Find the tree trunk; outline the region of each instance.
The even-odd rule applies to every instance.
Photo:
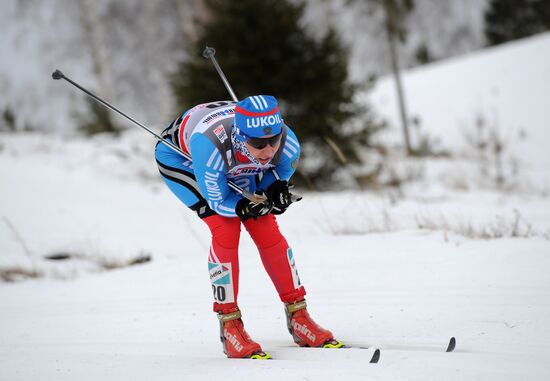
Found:
[[[94,74],[96,75],[99,83],[99,92],[103,98],[110,102],[114,102],[114,93],[113,89],[111,68],[105,50],[104,29],[104,25],[99,18],[97,10],[97,2],[88,0],[78,0],[79,11],[80,10],[79,14],[84,32],[84,37],[89,48],[92,61]]]
[[[400,114],[406,150],[407,154],[411,154],[412,150],[410,142],[408,122],[407,111],[406,113],[405,97],[401,81],[396,42],[395,40],[396,28],[397,23],[395,11],[392,7],[389,0],[385,0],[384,2],[386,14],[386,27],[388,42],[390,50],[392,70],[395,81],[398,98]]]

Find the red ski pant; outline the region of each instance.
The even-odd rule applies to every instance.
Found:
[[[292,303],[303,298],[306,292],[299,279],[294,262],[292,251],[280,231],[274,215],[270,214],[256,219],[249,219],[243,223],[239,218],[231,218],[214,215],[203,219],[210,229],[212,236],[212,241],[209,258],[209,268],[214,297],[214,311],[224,313],[233,309],[237,306],[237,302],[239,287],[239,266],[238,249],[242,222],[258,249],[262,262],[276,289],[282,302]]]

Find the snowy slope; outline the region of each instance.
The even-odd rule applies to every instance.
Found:
[[[441,142],[444,147],[453,151],[464,150],[469,146],[465,135],[475,133],[477,118],[482,117],[487,125],[497,129],[507,148],[526,167],[536,169],[542,183],[550,184],[548,143],[550,139],[550,109],[548,99],[550,92],[550,32],[526,39],[479,51],[465,56],[447,60],[407,71],[403,76],[403,83],[409,115],[420,119],[422,133],[427,133]],[[402,142],[401,127],[393,78],[386,77],[381,79],[369,98],[380,113],[390,121],[392,127],[382,139]],[[412,127],[413,138],[419,136]]]
[[[205,264],[191,253],[169,260],[159,260],[148,266],[84,278],[70,283],[42,281],[5,285],[0,288],[1,313],[0,378],[5,380],[56,379],[60,380],[135,379],[205,379],[227,374],[240,379],[330,380],[334,379],[449,380],[480,379],[489,380],[548,379],[548,321],[550,314],[548,303],[548,242],[516,240],[481,242],[446,243],[439,234],[403,233],[348,237],[341,239],[318,237],[295,245],[302,277],[309,289],[310,310],[321,323],[329,327],[343,339],[386,346],[379,364],[369,365],[360,352],[327,352],[293,348],[285,326],[283,311],[267,278],[259,270],[260,263],[248,245],[244,245],[241,256],[243,263],[241,304],[249,331],[278,360],[271,362],[224,360],[217,336],[217,320],[210,310],[208,279],[199,269]],[[451,354],[436,351],[450,334],[458,336],[459,350]],[[418,345],[425,345],[427,350],[417,350]]]
[[[278,220],[295,253],[298,270],[307,290],[311,314],[344,341],[381,346],[383,355],[378,365],[368,364],[362,352],[351,350],[327,351],[295,348],[286,330],[283,310],[250,239],[244,233],[241,243],[241,272],[240,303],[248,331],[278,360],[264,362],[229,360],[222,355],[217,319],[211,311],[211,294],[206,263],[209,240],[208,229],[176,200],[159,180],[153,157],[154,142],[143,131],[135,130],[115,139],[101,136],[91,139],[38,134],[0,134],[0,273],[13,268],[39,277],[0,285],[0,380],[151,380],[198,380],[221,377],[270,380],[365,380],[547,380],[550,376],[550,301],[550,213],[548,194],[543,187],[516,186],[504,191],[481,182],[475,165],[467,157],[395,161],[395,169],[420,168],[422,174],[399,190],[304,193],[305,198]],[[104,263],[117,264],[143,254],[152,255],[151,263],[108,271]],[[538,164],[537,142],[528,141],[524,162]],[[63,262],[46,261],[44,255],[61,252],[73,254],[74,258]],[[451,334],[458,338],[456,353],[441,352]],[[508,83],[518,83],[512,75],[498,81],[504,94]],[[535,93],[539,80],[528,85]],[[533,174],[525,169],[527,180]]]
[[[305,199],[279,220],[293,247],[302,280],[308,289],[311,313],[344,340],[383,347],[381,363],[371,366],[359,351],[326,352],[294,348],[286,329],[282,308],[248,236],[243,237],[241,248],[241,304],[249,332],[278,360],[270,362],[231,361],[223,358],[218,337],[217,320],[211,311],[210,288],[205,266],[209,236],[203,224],[178,204],[155,177],[149,139],[130,134],[118,142],[96,139],[90,141],[34,135],[2,136],[0,211],[18,231],[31,253],[32,265],[44,274],[37,280],[0,284],[0,380],[67,379],[204,379],[229,373],[241,379],[343,379],[441,380],[483,379],[487,380],[548,379],[550,371],[547,365],[550,338],[549,317],[550,222],[547,197],[522,197],[477,190],[460,195],[448,191],[444,197],[422,193],[391,203],[384,194],[350,192],[305,195]],[[30,266],[22,248],[4,222],[0,227],[2,269],[9,265]],[[97,258],[130,257],[144,251],[153,255],[152,263],[106,272],[90,265]],[[60,250],[79,253],[87,260],[73,260],[60,266],[41,259],[42,255]],[[474,235],[492,226],[507,237],[488,240],[466,237],[470,228]],[[451,334],[458,338],[458,352],[449,354],[441,352]],[[531,227],[513,217],[516,209]],[[433,222],[419,230],[418,220]],[[513,230],[523,237],[512,238]]]

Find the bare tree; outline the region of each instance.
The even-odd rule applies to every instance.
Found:
[[[78,0],[79,16],[84,34],[85,40],[90,52],[94,73],[97,77],[99,84],[99,90],[103,97],[109,101],[114,103],[114,94],[112,76],[112,69],[106,53],[105,32],[105,23],[100,20],[98,8],[98,2],[90,0]]]
[[[373,16],[373,14],[382,12],[384,17],[379,21],[375,21],[376,24],[380,24],[378,28],[385,30],[387,44],[390,55],[390,59],[392,71],[396,86],[401,121],[405,146],[407,154],[411,154],[413,151],[410,141],[408,117],[406,107],[405,96],[400,74],[399,56],[398,52],[400,44],[405,42],[407,34],[405,24],[406,18],[414,8],[413,0],[366,0],[362,1],[356,0],[347,0],[348,3],[355,3],[360,6],[361,11],[368,15],[371,20],[376,20]]]
[[[406,16],[413,8],[413,4],[412,0],[383,0],[383,3],[386,16],[385,21],[388,43],[390,49],[392,70],[395,81],[398,99],[401,120],[405,145],[407,153],[410,154],[413,152],[410,141],[408,118],[406,107],[404,91],[401,80],[398,56],[398,51],[397,42],[405,42],[406,32],[404,25],[404,20]]]

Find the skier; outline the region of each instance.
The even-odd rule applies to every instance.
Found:
[[[238,304],[239,276],[238,247],[242,222],[258,248],[263,264],[285,306],[288,328],[295,342],[301,346],[337,348],[342,347],[342,343],[334,339],[332,333],[316,324],[308,313],[305,298],[306,292],[299,279],[292,251],[278,227],[275,216],[283,213],[295,200],[290,191],[289,180],[298,165],[300,145],[294,132],[284,123],[275,97],[267,95],[249,96],[239,102],[225,101],[200,104],[188,110],[163,131],[162,138],[170,141],[192,157],[192,163],[164,144],[156,144],[156,158],[160,173],[170,190],[208,225],[212,235],[208,264],[214,297],[213,309],[218,315],[224,353],[230,358],[244,358],[267,359],[271,357],[245,331]],[[265,202],[252,202],[231,188],[227,181],[231,181],[249,192],[265,197]]]

